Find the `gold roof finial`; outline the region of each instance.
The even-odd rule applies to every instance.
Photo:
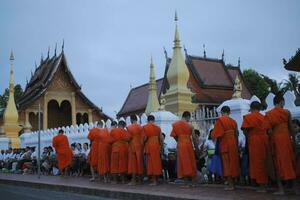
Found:
[[[150,76],[148,92],[148,99],[146,108],[145,113],[148,114],[149,114],[154,111],[158,111],[160,106],[159,103],[157,95],[157,87],[155,78],[155,74],[153,60],[152,56],[151,54],[150,67]]]
[[[181,48],[180,43],[180,39],[179,35],[178,26],[177,21],[178,23],[178,18],[177,11],[175,11],[175,27],[176,25],[175,31],[174,46],[174,48]]]
[[[14,59],[14,55],[12,50],[11,49],[10,57],[10,61],[13,61]]]

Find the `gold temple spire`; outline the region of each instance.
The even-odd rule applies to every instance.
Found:
[[[19,117],[15,102],[14,95],[14,71],[13,66],[14,56],[12,51],[11,50],[10,59],[10,71],[9,90],[9,96],[7,104],[4,115],[4,130],[6,135],[11,141],[12,147],[15,148],[19,147],[19,141],[18,134],[21,128],[20,128],[18,120]]]
[[[148,92],[148,99],[146,108],[145,112],[147,115],[151,113],[151,112],[158,111],[160,106],[158,101],[157,92],[157,87],[156,83],[155,74],[154,66],[152,57],[151,55],[150,72],[150,76]]]
[[[178,16],[176,11],[175,14],[175,34],[174,41],[173,54],[169,68],[167,72],[167,77],[169,85],[169,89],[166,92],[164,96],[166,102],[165,109],[174,113],[180,116],[185,110],[193,112],[195,110],[195,106],[192,102],[192,98],[193,94],[188,87],[188,82],[190,74],[187,66],[186,65],[185,60],[181,51],[179,31],[178,24]]]

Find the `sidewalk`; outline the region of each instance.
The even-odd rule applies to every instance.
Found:
[[[239,188],[235,191],[224,191],[222,185],[203,185],[193,188],[182,188],[178,185],[170,184],[162,184],[158,186],[151,186],[145,185],[135,186],[131,186],[119,184],[106,184],[98,182],[90,182],[88,178],[76,177],[63,177],[65,178],[54,176],[42,176],[39,180],[37,175],[0,174],[0,184],[7,184],[17,186],[21,186],[68,192],[100,196],[103,197],[119,199],[145,199],[169,200],[192,199],[197,199],[206,200],[210,199],[219,200],[227,200],[231,199],[238,200],[243,200],[247,199],[254,200],[271,200],[284,199],[295,200],[300,198],[299,196],[291,195],[283,196],[275,196],[270,193],[263,194],[257,193],[250,188]]]

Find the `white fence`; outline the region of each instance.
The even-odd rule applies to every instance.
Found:
[[[75,142],[83,144],[90,141],[87,138],[89,132],[92,128],[96,127],[97,122],[89,124],[83,124],[72,126],[61,127],[52,129],[43,130],[40,132],[41,138],[41,149],[48,146],[52,146],[52,138],[58,133],[59,129],[64,130],[65,134],[68,138],[70,144]],[[171,127],[172,123],[177,120],[177,117],[171,113],[166,111],[160,111],[152,113],[156,119],[156,124],[161,127],[162,132],[166,133],[166,140],[165,140],[167,144],[170,148],[174,148],[176,144],[175,145],[175,140],[170,137]],[[34,147],[38,147],[38,131],[28,133],[24,133],[20,136],[21,148],[25,148],[27,146]],[[138,120],[141,125],[147,124],[147,117],[145,113],[140,117],[138,117]],[[127,125],[131,124],[130,121],[130,116],[125,118],[120,118],[119,121],[126,121]],[[106,120],[105,126],[110,129],[112,121],[111,120]]]

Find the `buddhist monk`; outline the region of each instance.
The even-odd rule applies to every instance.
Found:
[[[67,175],[69,166],[71,165],[72,160],[73,156],[72,151],[69,144],[67,136],[64,135],[64,131],[61,129],[60,129],[57,136],[53,137],[52,144],[52,145],[55,149],[57,157],[58,163],[58,167],[61,175],[65,174],[66,175]]]
[[[142,177],[144,169],[143,160],[143,146],[142,127],[137,122],[137,117],[136,115],[132,115],[130,116],[131,124],[127,128],[130,138],[130,140],[128,152],[128,174],[132,175],[132,179],[131,180],[130,185],[136,185],[137,181],[138,178],[138,182],[141,183],[142,181]]]
[[[154,124],[155,120],[155,118],[153,115],[149,115],[147,118],[148,123],[147,124],[143,126],[144,144],[145,148],[144,150],[146,155],[147,165],[147,174],[150,178],[151,176],[152,181],[149,185],[157,185],[158,183],[158,177],[163,174],[162,173],[162,163],[160,155],[161,149],[161,130],[158,126]]]
[[[90,139],[91,147],[89,155],[89,159],[90,169],[92,177],[90,180],[91,181],[95,181],[95,170],[97,170],[98,160],[98,146],[100,138],[100,134],[101,130],[100,129],[103,124],[98,122],[96,127],[90,130],[88,137],[89,141]]]
[[[177,142],[177,161],[178,159],[177,173],[179,178],[184,178],[187,185],[188,179],[192,179],[194,184],[195,183],[196,171],[196,165],[195,154],[191,137],[194,131],[193,132],[193,127],[188,123],[190,120],[191,116],[190,112],[186,111],[182,114],[182,119],[172,124],[172,130],[171,135]]]
[[[108,183],[109,181],[110,164],[111,148],[111,139],[110,134],[107,128],[103,128],[100,129],[98,148],[98,163],[97,165],[98,173],[102,178],[103,176],[104,183]],[[104,123],[102,121],[100,122],[102,128],[104,126]]]
[[[128,132],[125,130],[126,124],[127,123],[123,121],[119,121],[118,126],[118,128],[113,128],[111,131],[112,146],[111,159],[111,173],[113,177],[113,183],[117,183],[118,181],[118,177],[120,177],[122,183],[125,183],[126,179],[125,180],[125,176],[128,170],[128,143],[130,139]]]
[[[268,182],[268,177],[267,164],[266,162],[269,151],[269,146],[268,141],[269,141],[267,133],[267,124],[264,116],[260,112],[261,108],[261,104],[257,101],[251,102],[250,109],[251,113],[244,116],[243,118],[242,129],[247,139],[248,148],[249,152],[250,174],[250,178],[256,182],[261,188],[256,192],[266,192],[266,186]]]
[[[293,146],[294,137],[292,125],[291,120],[291,115],[289,111],[283,108],[285,104],[284,99],[282,95],[276,95],[273,100],[274,108],[266,113],[266,119],[268,123],[269,133],[271,138],[271,142],[273,158],[274,163],[275,167],[277,182],[279,191],[273,194],[284,195],[284,190],[281,181],[283,180],[292,182],[295,193],[298,193],[296,186],[295,158]]]
[[[237,125],[236,121],[229,117],[230,113],[230,108],[227,106],[223,106],[221,109],[221,116],[217,120],[211,135],[213,139],[217,139],[219,143],[219,149],[221,156],[223,171],[223,176],[227,179],[228,185],[223,189],[228,190],[235,190],[234,178],[238,177],[240,173],[239,155],[238,150],[238,136]]]

